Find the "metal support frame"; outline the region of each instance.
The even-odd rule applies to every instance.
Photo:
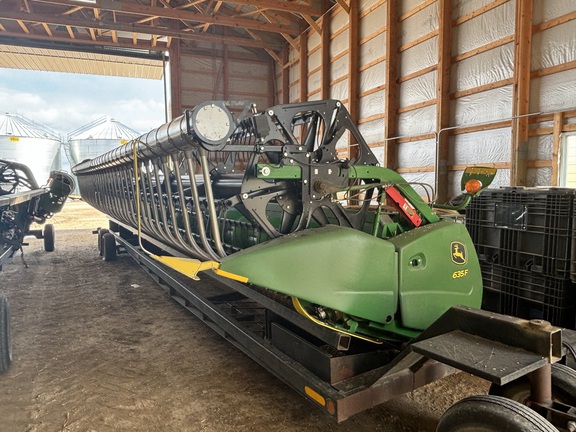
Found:
[[[337,358],[332,358],[315,345],[313,341],[319,339],[345,350],[352,348],[348,339],[333,332],[316,326],[283,305],[248,286],[205,272],[207,276],[224,289],[221,295],[203,296],[201,286],[191,286],[189,281],[146,255],[135,243],[134,228],[112,219],[112,225],[121,228],[115,235],[117,241],[139,265],[179,303],[223,337],[325,412],[334,416],[339,423],[351,416],[395,397],[442,378],[458,370],[464,370],[502,385],[529,373],[537,377],[536,392],[541,392],[541,400],[546,399],[549,365],[562,357],[562,329],[497,314],[460,307],[452,308],[422,335],[402,350],[384,347],[369,349],[359,355],[354,351],[341,351]],[[246,325],[252,321],[240,319],[218,307],[219,301],[247,298],[264,308],[268,317],[268,331],[257,334]],[[177,251],[144,234],[144,240],[168,253]],[[560,417],[564,419],[573,416],[566,411]]]

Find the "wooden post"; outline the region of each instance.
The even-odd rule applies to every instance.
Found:
[[[349,8],[349,45],[348,49],[349,61],[348,77],[349,81],[348,92],[348,108],[352,122],[357,123],[359,119],[359,88],[360,84],[359,79],[359,8],[358,1],[351,1]],[[350,133],[348,147],[348,155],[349,159],[357,159],[359,155],[357,142]]]
[[[331,15],[329,11],[322,16],[321,55],[321,99],[330,99],[330,64],[331,66],[330,57],[330,29]]]
[[[303,102],[307,100],[308,86],[308,66],[307,33],[305,32],[300,35],[300,98],[300,102]]]
[[[398,107],[399,93],[399,87],[397,82],[398,74],[398,58],[399,36],[398,27],[399,17],[398,0],[387,0],[387,21],[386,44],[387,50],[386,75],[386,93],[385,108],[386,112],[385,121],[385,134],[386,142],[384,152],[384,166],[393,169],[397,169],[397,139],[391,139],[398,135],[397,118],[396,116]]]
[[[222,64],[223,69],[222,74],[223,72],[223,100],[230,100],[229,83],[229,54],[227,45],[225,44],[223,48],[223,66]]]
[[[530,75],[532,28],[533,0],[517,0],[516,9],[515,52],[515,59],[513,105],[513,116],[518,118],[512,121],[512,138],[510,182],[512,186],[526,186],[528,143],[528,133],[529,117],[517,117],[529,114],[530,88]]]
[[[551,186],[559,186],[559,158],[561,142],[561,136],[563,124],[564,116],[564,112],[558,112],[554,114],[553,133],[553,140],[552,163]]]
[[[276,86],[275,65],[276,64],[275,60],[270,57],[268,61],[268,105],[269,107],[273,106],[277,104]]]
[[[283,46],[281,54],[282,58],[282,70],[281,74],[282,86],[282,98],[281,100],[282,104],[288,104],[290,101],[290,78],[288,62],[289,62],[289,45],[287,44]]]
[[[440,203],[446,202],[450,197],[448,177],[449,141],[450,135],[447,131],[440,132],[451,125],[450,112],[450,86],[452,33],[451,22],[452,0],[439,0],[439,20],[437,86],[436,92],[437,106],[437,119],[436,124],[437,140],[437,166],[435,167],[436,173],[436,197]]]
[[[181,115],[183,111],[181,90],[182,86],[181,79],[181,60],[180,58],[181,52],[180,48],[181,44],[181,39],[174,38],[169,51],[170,73],[170,84],[171,106],[171,115],[173,119]]]

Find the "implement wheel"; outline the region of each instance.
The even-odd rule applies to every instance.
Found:
[[[103,235],[110,232],[109,229],[104,228],[100,228],[98,231],[97,238],[98,251],[100,256],[103,256],[103,243],[102,239]]]
[[[44,250],[48,252],[51,252],[55,250],[55,229],[53,224],[46,224],[44,227],[43,234],[43,238]]]
[[[12,359],[11,345],[10,330],[10,325],[9,321],[10,319],[8,301],[6,297],[0,294],[0,373],[2,373],[8,369]]]
[[[111,233],[107,232],[102,237],[102,255],[104,261],[115,261],[117,257],[117,252],[115,236]]]
[[[552,400],[568,405],[576,406],[576,370],[561,364],[552,364]],[[528,377],[521,378],[503,386],[491,385],[489,392],[492,395],[502,396],[521,403],[525,405],[530,401],[530,385]]]
[[[517,402],[498,396],[471,396],[455,404],[444,413],[435,432],[559,432],[554,426],[541,416],[529,408]]]

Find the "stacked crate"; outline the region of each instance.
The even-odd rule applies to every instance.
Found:
[[[474,198],[466,211],[466,224],[476,248],[480,262],[484,286],[483,309],[529,319],[544,319],[558,326],[575,328],[576,298],[576,238],[574,221],[575,190],[563,188],[536,189],[522,188],[503,188],[485,191],[478,197]]]

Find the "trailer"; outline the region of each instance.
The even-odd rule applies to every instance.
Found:
[[[338,422],[373,406],[461,370],[492,381],[491,393],[463,400],[445,412],[437,431],[476,430],[547,431],[576,428],[576,372],[570,367],[574,354],[575,332],[554,327],[542,320],[529,321],[479,310],[483,290],[478,262],[469,236],[457,212],[491,183],[496,171],[489,167],[472,167],[462,174],[462,196],[447,204],[436,204],[430,192],[428,201],[396,172],[381,167],[340,101],[323,101],[277,106],[258,113],[249,103],[241,106],[212,101],[197,106],[180,117],[119,148],[74,167],[83,199],[110,217],[110,227],[98,229],[98,247],[105,261],[115,260],[119,251],[128,253],[183,306]],[[353,143],[348,158],[338,156],[343,144]],[[215,281],[209,286],[192,282],[199,277]]]
[[[57,171],[52,172],[48,184],[44,187],[39,186],[30,170],[26,165],[6,160],[0,159],[0,272],[5,263],[20,251],[23,264],[28,267],[24,256],[25,237],[32,236],[43,240],[44,250],[50,252],[55,250],[55,234],[54,225],[44,223],[61,210],[68,196],[75,186],[72,177],[66,173]],[[7,298],[0,293],[0,373],[4,372],[8,367],[11,361],[11,352],[9,322],[9,308]],[[30,229],[33,223],[44,225],[44,229]]]

